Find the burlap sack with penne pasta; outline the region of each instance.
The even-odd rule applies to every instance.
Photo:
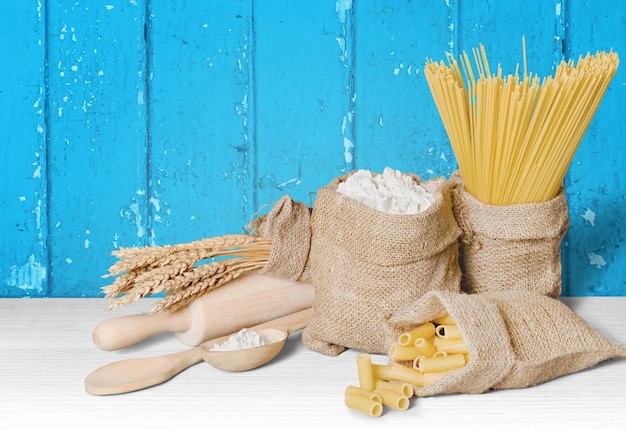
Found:
[[[285,195],[275,203],[269,213],[258,217],[247,225],[248,231],[255,236],[272,239],[272,246],[268,261],[259,271],[261,273],[292,280],[310,281],[310,274],[308,268],[308,259],[311,239],[310,224],[310,209],[307,204],[293,201],[290,196]]]
[[[447,314],[454,320],[459,329],[468,352],[468,362],[464,367],[450,371],[433,383],[425,387],[416,386],[416,396],[430,396],[449,393],[482,393],[492,389],[524,388],[535,385],[588,368],[608,359],[620,357],[626,358],[626,348],[612,341],[592,328],[561,301],[535,292],[521,291],[493,292],[470,294],[433,291],[425,295],[418,303],[404,307],[388,320],[388,328],[395,332],[397,336],[427,322]]]
[[[458,239],[460,232],[452,212],[449,186],[444,179],[435,179],[425,182],[412,175],[434,198],[429,208],[417,214],[390,214],[369,207],[356,200],[337,192],[338,185],[349,177],[350,173],[334,179],[328,186],[319,189],[313,209],[311,223],[311,248],[309,258],[311,276],[315,289],[312,320],[303,331],[302,341],[310,350],[334,357],[348,348],[375,353],[386,353],[391,340],[390,333],[385,331],[385,321],[399,307],[416,301],[428,290],[460,291],[460,270],[458,264]]]
[[[564,190],[551,200],[546,202],[500,206],[485,204],[479,201],[465,190],[460,173],[456,171],[451,175],[450,182],[453,186],[453,208],[457,222],[462,230],[460,254],[460,263],[463,274],[462,286],[463,290],[472,293],[492,291],[522,290],[533,291],[556,298],[561,292],[561,242],[569,226],[568,210]]]

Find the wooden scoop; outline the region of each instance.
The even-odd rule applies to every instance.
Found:
[[[170,379],[185,369],[204,360],[217,368],[228,371],[244,371],[258,367],[272,360],[282,349],[289,334],[305,327],[312,317],[312,309],[310,308],[249,328],[265,336],[270,336],[274,339],[272,343],[265,345],[247,349],[228,351],[210,351],[214,344],[219,344],[227,340],[231,335],[209,340],[197,347],[173,354],[149,358],[140,358],[123,360],[106,365],[90,373],[85,380],[85,386],[86,392],[95,395],[110,395],[130,392],[142,389],[162,383]]]
[[[272,338],[270,343],[254,347],[237,350],[223,351],[213,350],[213,346],[217,344],[221,344],[224,340],[209,340],[199,346],[203,360],[214,367],[225,371],[229,371],[233,372],[250,370],[258,367],[270,361],[280,353],[284,346],[289,335],[293,332],[304,328],[310,322],[312,315],[312,309],[310,308],[254,327],[250,330],[256,331],[261,337]],[[272,326],[271,328],[263,326]]]
[[[278,278],[269,275],[253,272],[244,274],[215,290],[205,294],[191,302],[189,306],[176,312],[166,312],[151,314],[139,314],[117,317],[103,321],[95,327],[92,335],[94,344],[100,349],[109,351],[121,349],[137,343],[157,334],[171,331],[185,345],[195,347],[207,340],[235,332],[243,328],[272,320],[311,307],[314,299],[314,288],[312,283]]]

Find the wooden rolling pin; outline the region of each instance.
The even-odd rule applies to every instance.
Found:
[[[196,347],[208,339],[230,334],[243,328],[266,322],[311,307],[314,299],[314,288],[312,283],[281,279],[256,272],[251,272],[242,275],[219,288],[205,294],[191,302],[187,307],[175,312],[167,312],[122,316],[103,321],[93,330],[93,342],[101,350],[118,350],[140,342],[154,335],[166,332],[173,332],[180,341],[187,346]]]

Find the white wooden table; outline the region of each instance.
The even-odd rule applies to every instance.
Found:
[[[0,299],[0,428],[186,428],[257,427],[267,425],[274,427],[343,427],[488,428],[626,428],[626,360],[615,360],[532,388],[493,392],[480,395],[452,395],[412,400],[408,411],[387,409],[380,418],[371,418],[345,407],[343,397],[345,386],[357,383],[355,358],[358,352],[348,351],[337,357],[328,357],[311,352],[302,345],[298,334],[292,335],[279,358],[263,367],[245,373],[226,373],[201,363],[184,371],[168,382],[142,391],[112,396],[93,396],[84,392],[84,377],[98,367],[113,361],[135,357],[148,357],[186,349],[172,334],[163,334],[127,349],[114,352],[101,351],[94,346],[91,339],[92,330],[101,321],[119,315],[146,311],[154,304],[150,299],[113,312],[105,312],[107,302],[103,299]],[[626,298],[563,298],[565,302],[593,327],[616,342],[626,345]],[[372,356],[375,363],[386,363],[384,356]]]

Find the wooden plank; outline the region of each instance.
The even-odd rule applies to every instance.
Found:
[[[567,242],[570,256],[567,293],[574,296],[597,295],[626,295],[626,266],[623,262],[626,258],[626,231],[623,227],[626,211],[624,200],[626,193],[626,178],[623,174],[626,156],[621,143],[626,131],[626,124],[623,119],[626,96],[626,68],[621,64],[607,91],[601,104],[577,151],[567,178],[568,197],[571,224]],[[603,0],[590,2],[567,2],[567,8],[564,12],[568,18],[568,24],[565,41],[565,57],[575,59],[589,52],[614,50],[624,58],[626,47],[623,31],[626,14],[624,3]]]
[[[143,1],[125,2],[121,1],[93,4],[50,1],[48,5],[49,124],[50,230],[48,243],[51,254],[51,291],[54,296],[97,296],[104,282],[100,277],[113,261],[109,253],[119,246],[143,245],[147,238],[146,208],[147,202],[145,157],[146,135],[145,94],[145,48],[143,38],[145,5]]]
[[[254,141],[256,152],[255,206],[271,204],[287,193],[295,200],[312,204],[313,193],[336,177],[352,169],[351,139],[352,101],[352,40],[351,1],[323,2],[275,0],[255,2],[254,103],[256,116]]]
[[[102,299],[62,299],[0,300],[0,379],[0,401],[2,405],[2,427],[9,428],[83,429],[88,428],[160,428],[254,427],[291,428],[295,427],[362,428],[434,427],[487,429],[544,427],[621,429],[626,418],[624,379],[626,375],[626,359],[617,359],[588,370],[557,379],[535,387],[496,391],[478,395],[443,395],[431,398],[414,398],[408,411],[398,411],[387,407],[382,417],[373,419],[344,405],[344,391],[347,386],[358,384],[356,362],[357,350],[349,350],[334,358],[310,351],[301,343],[299,333],[292,333],[277,360],[252,371],[236,373],[221,371],[202,362],[184,371],[164,384],[128,394],[103,397],[92,396],[84,392],[84,378],[99,366],[123,359],[151,357],[187,349],[171,334],[160,335],[128,349],[112,352],[99,351],[90,341],[91,332],[98,323],[111,317],[147,311],[154,303],[144,300],[111,313],[104,312],[107,302]],[[597,331],[622,344],[626,344],[626,319],[623,314],[626,298],[570,298],[564,301]],[[374,355],[373,362],[386,364],[386,357]]]
[[[523,73],[522,35],[526,41],[528,71],[543,76],[553,73],[556,58],[561,59],[561,43],[557,36],[560,19],[554,2],[525,2],[521,1],[505,2],[486,2],[479,0],[463,0],[455,2],[458,15],[458,38],[455,48],[458,54],[465,51],[471,56],[472,49],[481,43],[485,45],[492,71],[499,62],[505,74],[513,73],[519,63],[520,76]]]
[[[47,241],[48,222],[47,215],[47,150],[46,146],[47,128],[45,118],[46,95],[44,67],[46,38],[45,29],[45,12],[42,5],[31,2],[0,2],[0,9],[0,78],[0,193],[0,229],[2,236],[0,243],[0,296],[11,297],[33,297],[46,296],[49,292],[48,285],[49,271]]]
[[[387,166],[407,172],[414,172],[425,180],[433,176],[448,175],[456,168],[456,162],[424,76],[423,69],[427,56],[436,59],[443,58],[454,42],[454,11],[450,2],[430,2],[428,8],[419,2],[394,2],[376,1],[355,4],[356,26],[356,56],[355,65],[356,99],[356,167],[381,172]]]
[[[250,82],[251,64],[254,55],[251,31],[252,13],[250,0],[224,2],[213,1],[191,2],[152,2],[149,32],[151,50],[150,111],[150,203],[152,243],[170,244],[230,233],[240,233],[252,214],[252,182],[254,166],[252,86]]]

